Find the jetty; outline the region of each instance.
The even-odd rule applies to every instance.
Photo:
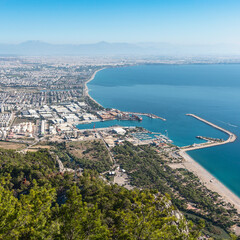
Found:
[[[228,139],[224,141],[212,142],[205,143],[201,144],[194,144],[190,146],[186,146],[181,148],[182,150],[187,151],[199,149],[204,148],[211,147],[219,145],[221,145],[233,142],[237,139],[237,136],[233,133],[221,127],[206,120],[194,114],[187,114],[185,115],[190,116],[200,121],[201,121],[206,124],[215,128],[229,135]]]
[[[166,119],[156,115],[155,114],[147,113],[132,112],[123,112],[127,114],[138,115],[146,116],[150,118],[157,119],[161,119],[162,121],[166,121]]]

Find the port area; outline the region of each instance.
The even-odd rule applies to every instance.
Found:
[[[97,112],[98,117],[103,121],[106,120],[112,120],[116,119],[121,120],[129,120],[138,121],[142,121],[142,117],[140,116],[146,116],[153,119],[161,119],[162,121],[166,121],[166,119],[162,117],[158,116],[154,114],[149,113],[131,112],[127,112],[121,111],[117,109],[112,109],[108,111],[105,111],[107,110]]]
[[[171,146],[172,142],[167,135],[160,133],[151,132],[141,127],[124,127],[115,125],[111,126],[102,128],[84,129],[78,129],[76,128],[71,131],[65,131],[60,132],[56,135],[50,137],[48,141],[57,142],[61,142],[68,141],[72,142],[77,141],[87,141],[101,139],[105,143],[107,147],[111,148],[115,146],[120,145],[126,141],[131,143],[136,146],[139,145],[146,145],[150,144],[154,146],[164,147],[168,147],[169,143]]]
[[[198,144],[194,144],[182,147],[181,148],[184,152],[189,151],[204,148],[216,146],[234,142],[237,138],[237,136],[233,133],[221,127],[206,120],[194,114],[186,114],[186,115],[194,118],[204,123],[221,131],[225,133],[229,136],[227,140],[224,141],[223,139],[216,139],[208,137],[197,136],[197,138],[201,139],[206,140],[206,142]]]
[[[141,116],[146,116],[150,118],[157,119],[161,119],[162,121],[166,121],[166,119],[162,117],[155,115],[156,114],[146,113],[132,112],[125,112],[123,113],[132,115]]]

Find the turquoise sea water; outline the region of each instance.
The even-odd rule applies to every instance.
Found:
[[[227,135],[195,119],[184,115],[187,113],[193,113],[235,133],[239,137],[235,142],[230,144],[188,152],[192,157],[240,197],[240,132],[240,65],[234,64],[218,65],[151,65],[111,68],[100,71],[93,80],[88,85],[90,91],[90,95],[105,107],[111,107],[126,111],[153,113],[167,119],[167,122],[157,119],[152,119],[145,117],[141,123],[122,121],[98,122],[95,127],[111,126],[116,124],[128,126],[137,125],[142,126],[151,131],[164,133],[167,129],[170,138],[176,145],[181,146],[199,142],[195,137],[198,135],[205,136],[223,138],[227,139]],[[88,127],[93,128],[90,124]]]

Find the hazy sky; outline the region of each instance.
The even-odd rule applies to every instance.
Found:
[[[28,40],[39,40],[54,43],[91,43],[100,41],[117,42],[165,42],[187,44],[195,44],[236,43],[240,44],[240,0],[0,0],[0,43],[16,43]]]

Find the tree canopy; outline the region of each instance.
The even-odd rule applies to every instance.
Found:
[[[47,150],[42,150],[35,153],[22,154],[9,150],[0,150],[0,177],[1,181],[0,190],[0,239],[25,239],[127,239],[196,239],[200,231],[193,230],[190,223],[183,216],[172,204],[168,196],[161,195],[155,191],[135,189],[131,191],[117,185],[110,184],[102,180],[96,171],[86,170],[83,175],[77,177],[69,173],[59,174],[56,165],[55,160]]]

